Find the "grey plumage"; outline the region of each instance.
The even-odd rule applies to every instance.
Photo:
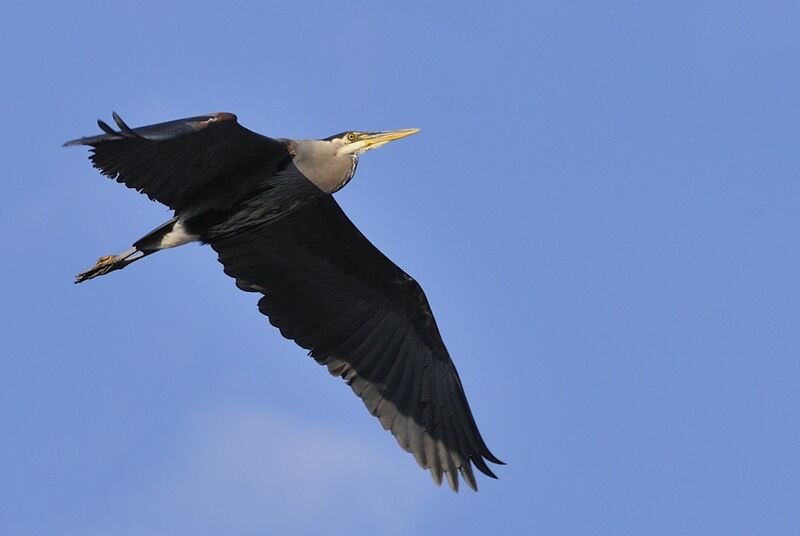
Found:
[[[339,154],[343,146],[338,139],[334,141],[318,140],[301,140],[290,142],[293,150],[293,163],[298,171],[322,191],[329,194],[335,193],[347,184],[354,175],[358,161],[358,156],[354,154]]]

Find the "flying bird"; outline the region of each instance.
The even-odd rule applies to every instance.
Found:
[[[123,253],[101,257],[93,267],[75,277],[76,284],[115,271],[156,252],[197,241],[212,246],[226,272],[241,290],[262,294],[257,307],[286,338],[293,340],[335,376],[342,377],[375,417],[440,485],[444,474],[453,491],[459,490],[458,472],[471,489],[478,490],[472,466],[488,476],[497,478],[486,463],[503,464],[487,447],[478,430],[455,367],[444,344],[427,299],[420,285],[369,242],[340,208],[332,195],[350,182],[363,153],[418,132],[414,129],[373,132],[348,131],[319,140],[278,139],[260,135],[241,126],[233,113],[215,113],[131,129],[116,113],[112,114],[119,131],[98,119],[103,134],[70,141],[64,144],[91,146],[90,160],[101,173],[173,209],[174,217],[144,236]]]

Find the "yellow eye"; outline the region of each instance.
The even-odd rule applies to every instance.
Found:
[[[352,133],[348,133],[347,138],[347,140],[351,142],[355,141],[356,137],[356,135],[355,134],[351,132]]]

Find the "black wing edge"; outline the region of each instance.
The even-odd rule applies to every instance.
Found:
[[[506,465],[489,450],[479,431],[459,376],[439,334],[427,299],[420,285],[384,255],[361,234],[331,197],[317,191],[312,197],[321,203],[302,211],[299,204],[285,199],[279,204],[287,209],[269,224],[231,235],[223,233],[203,239],[216,251],[226,274],[234,279],[239,290],[262,294],[257,307],[283,335],[305,349],[318,364],[324,365],[333,376],[341,377],[366,406],[369,413],[378,418],[383,428],[391,432],[402,449],[412,454],[419,466],[428,471],[439,486],[445,476],[452,491],[458,491],[458,472],[473,491],[478,491],[473,467],[493,480],[498,478],[486,463]],[[287,271],[293,262],[322,262],[315,270],[328,268],[339,271],[343,268],[304,240],[309,238],[322,239],[318,231],[342,234],[342,224],[348,237],[382,265],[392,272],[385,277],[392,281],[403,278],[408,296],[399,298],[400,309],[407,312],[396,317],[400,323],[410,322],[415,339],[424,348],[423,353],[409,347],[408,354],[431,357],[412,367],[403,367],[414,376],[398,378],[395,371],[394,380],[410,385],[402,390],[404,399],[383,391],[382,385],[390,379],[384,374],[375,375],[376,357],[371,358],[370,373],[358,366],[342,345],[345,341],[324,337],[320,326],[301,329],[289,318],[308,311],[309,302],[300,296],[292,299],[294,280]],[[379,308],[366,313],[370,319],[370,332],[384,320],[389,311]],[[311,236],[292,237],[291,228],[311,229]],[[272,261],[264,263],[260,253],[272,248]],[[407,337],[392,338],[394,347]],[[336,251],[346,251],[353,256],[352,248],[340,247]],[[352,346],[354,338],[352,333],[344,339]],[[448,409],[441,411],[440,402],[448,402]],[[285,259],[278,265],[272,263],[278,256]],[[366,333],[356,338],[362,346]],[[304,180],[299,183],[311,189],[315,188]],[[408,306],[420,313],[409,315]],[[327,320],[324,315],[314,322]],[[290,251],[281,251],[281,247],[288,247]],[[417,402],[408,404],[409,397]],[[431,413],[438,408],[438,416]],[[423,399],[427,409],[422,410]]]
[[[391,433],[401,448],[412,455],[419,466],[430,473],[436,485],[441,486],[444,477],[452,491],[459,492],[458,472],[471,490],[477,492],[478,486],[472,466],[488,477],[497,480],[498,476],[488,466],[487,461],[497,465],[507,465],[489,450],[478,428],[455,367],[450,363],[453,382],[448,382],[446,378],[440,377],[433,381],[443,382],[438,385],[441,395],[448,391],[452,402],[463,402],[463,414],[450,416],[461,423],[446,422],[442,423],[445,427],[451,427],[450,440],[456,438],[461,445],[453,444],[445,444],[443,437],[430,435],[424,423],[419,422],[415,417],[400,410],[393,401],[380,392],[371,381],[361,375],[342,358],[315,356],[315,352],[310,349],[309,354],[317,363],[326,367],[331,375],[343,379],[367,407],[368,412],[379,420],[383,428]],[[406,420],[407,426],[415,426],[419,429],[413,433],[425,434],[421,440],[424,446],[423,450],[415,450],[412,437],[403,437],[400,430],[395,428],[396,420],[387,426],[379,408],[385,408],[384,402],[391,407],[391,411]],[[462,458],[463,464],[458,466],[453,465],[454,459],[450,452],[455,452],[458,457]],[[237,286],[245,290],[246,284],[242,286],[237,279]],[[463,426],[459,432],[454,431],[459,425]],[[447,462],[443,464],[440,455],[444,456]],[[470,444],[470,448],[463,448],[465,444]],[[429,459],[432,452],[435,459]]]
[[[112,118],[120,130],[115,132],[106,122],[98,119],[97,124],[106,134],[79,138],[65,142],[62,146],[95,145],[103,142],[128,138],[142,138],[147,140],[156,141],[175,138],[197,132],[209,126],[219,122],[228,121],[237,122],[237,115],[227,112],[220,112],[165,122],[132,129],[122,119],[116,112],[112,112]]]

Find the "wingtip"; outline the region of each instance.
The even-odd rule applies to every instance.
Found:
[[[136,135],[133,131],[122,119],[116,111],[112,111],[112,117],[115,122],[122,132],[131,136]]]
[[[477,492],[478,488],[474,473],[472,470],[471,464],[468,461],[459,467],[459,471],[463,479],[472,491]]]
[[[85,145],[89,145],[92,138],[86,137],[82,137],[84,138],[79,138],[67,141],[62,144],[62,147],[81,146]]]
[[[470,458],[477,469],[487,476],[496,479],[498,478],[491,470],[488,466],[481,455],[476,455]]]
[[[480,455],[488,461],[494,464],[499,465],[506,465],[506,463],[502,461],[498,458],[491,452],[483,441],[481,441],[481,451]]]
[[[508,465],[504,462],[493,455],[489,452],[487,451],[483,456],[489,461],[497,465]]]
[[[449,470],[444,472],[447,479],[449,487],[453,492],[458,493],[459,489],[459,480],[457,471],[453,470]]]
[[[438,471],[433,467],[430,468],[430,473],[433,479],[435,484],[440,487],[441,487],[443,475],[441,471]]]

